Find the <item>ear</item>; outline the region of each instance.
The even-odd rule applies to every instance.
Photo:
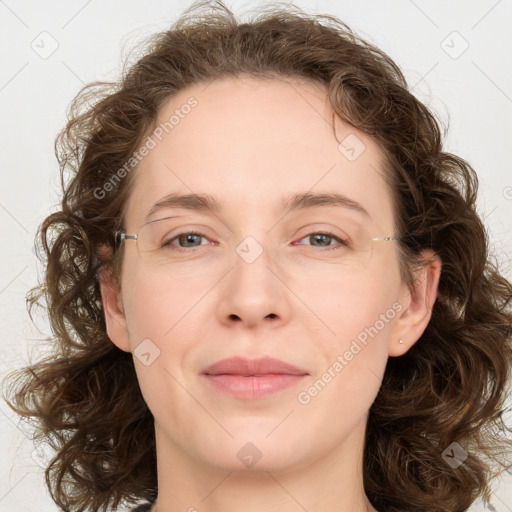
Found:
[[[393,331],[393,335],[389,341],[388,354],[393,357],[400,356],[407,352],[422,335],[431,319],[432,309],[437,297],[442,264],[440,257],[433,251],[428,249],[422,251],[422,255],[427,261],[421,269],[415,275],[415,281],[411,288],[404,284],[400,294],[400,302],[403,308]],[[398,342],[401,338],[403,343]]]
[[[131,352],[126,320],[122,300],[121,289],[120,285],[113,276],[112,268],[102,267],[99,272],[100,278],[100,285],[101,295],[106,324],[107,334],[110,339],[117,347],[126,352]]]

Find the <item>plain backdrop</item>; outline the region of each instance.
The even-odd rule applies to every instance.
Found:
[[[113,80],[119,76],[123,58],[133,45],[153,33],[169,27],[191,2],[171,0],[135,1],[66,0],[30,1],[0,0],[0,95],[2,160],[0,166],[0,218],[1,234],[0,297],[2,340],[1,373],[24,364],[31,352],[43,350],[37,343],[49,330],[43,317],[38,323],[39,331],[31,324],[25,305],[25,294],[36,282],[41,267],[32,250],[35,231],[44,217],[56,209],[59,198],[59,173],[53,150],[55,136],[66,120],[67,106],[83,84],[96,80]],[[298,0],[294,3],[310,13],[326,13],[338,16],[358,33],[384,50],[401,66],[416,96],[436,111],[449,130],[444,148],[467,159],[478,171],[480,182],[478,206],[489,232],[489,238],[508,278],[512,278],[510,259],[512,252],[512,136],[512,31],[512,1],[451,1],[395,0],[391,1],[349,0],[326,1]],[[0,407],[0,511],[20,512],[57,510],[45,489],[40,453],[18,428],[18,420],[2,401]],[[476,504],[470,511],[512,511],[512,475],[505,473],[495,484],[492,505]],[[239,15],[262,2],[225,1]]]

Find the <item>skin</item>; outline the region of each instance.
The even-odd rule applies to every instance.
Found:
[[[362,460],[368,411],[378,392],[388,357],[401,356],[418,340],[428,324],[437,292],[441,263],[435,253],[424,251],[435,260],[425,267],[411,290],[400,278],[395,242],[375,242],[373,256],[364,270],[352,271],[305,236],[322,230],[335,231],[338,215],[361,221],[359,214],[331,207],[294,212],[283,217],[278,211],[280,196],[295,192],[338,192],[360,202],[372,217],[364,221],[373,236],[393,236],[394,219],[391,192],[380,174],[382,151],[369,137],[337,119],[336,130],[338,141],[353,133],[366,145],[363,153],[352,162],[340,151],[332,130],[332,110],[322,85],[288,79],[258,80],[246,77],[191,86],[168,101],[159,112],[159,122],[167,120],[192,94],[199,103],[140,163],[126,208],[125,231],[135,234],[152,206],[169,192],[212,194],[224,203],[224,210],[216,215],[173,209],[162,210],[152,218],[183,214],[175,228],[196,228],[219,247],[203,245],[195,256],[184,256],[159,269],[144,264],[135,241],[125,241],[125,259],[119,288],[107,271],[102,275],[101,286],[108,336],[120,349],[133,352],[143,339],[150,339],[161,354],[147,366],[134,356],[134,362],[142,393],[154,416],[158,463],[158,511],[244,512],[278,511],[375,512],[364,493]],[[236,354],[251,358],[269,355],[308,371],[304,382],[259,400],[242,400],[220,392],[208,385],[200,374],[207,365]],[[307,405],[299,402],[297,396],[318,380],[349,347],[356,337],[396,303],[402,307]],[[249,265],[235,250],[249,234],[261,245],[263,253]],[[250,441],[262,457],[250,468],[237,457],[237,452]]]

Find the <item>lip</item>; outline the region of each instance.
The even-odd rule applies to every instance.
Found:
[[[218,390],[238,398],[254,399],[270,395],[295,385],[302,381],[310,373],[283,361],[266,356],[258,359],[248,359],[241,357],[233,357],[219,361],[203,370],[202,374],[212,386]]]

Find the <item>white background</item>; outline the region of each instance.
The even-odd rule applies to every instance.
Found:
[[[2,159],[0,166],[0,220],[2,243],[0,274],[0,299],[2,335],[1,373],[25,363],[32,346],[44,336],[32,326],[25,308],[25,294],[36,282],[39,265],[32,251],[34,233],[41,220],[57,207],[59,195],[58,167],[53,151],[54,137],[64,124],[66,107],[82,85],[91,81],[115,79],[121,70],[122,58],[134,43],[155,32],[168,28],[190,2],[170,0],[164,1],[28,1],[0,0],[0,96]],[[384,2],[339,0],[327,1],[298,0],[295,4],[309,12],[333,14],[342,19],[358,33],[383,49],[401,66],[416,95],[438,113],[450,130],[446,140],[446,149],[463,157],[475,167],[480,177],[479,208],[506,275],[511,280],[512,228],[512,127],[512,1],[451,1],[397,0]],[[42,470],[32,455],[33,445],[16,426],[18,421],[2,401],[0,405],[0,512],[56,511],[44,485]],[[512,476],[504,472],[503,480],[496,482],[491,511],[512,512]],[[59,48],[45,60],[30,46],[42,46],[41,37],[49,49],[49,36],[39,35],[46,30],[57,42]],[[237,15],[251,8],[256,2],[226,0]],[[481,502],[470,509],[475,512],[487,510]],[[48,332],[44,319],[38,324],[43,331]]]

